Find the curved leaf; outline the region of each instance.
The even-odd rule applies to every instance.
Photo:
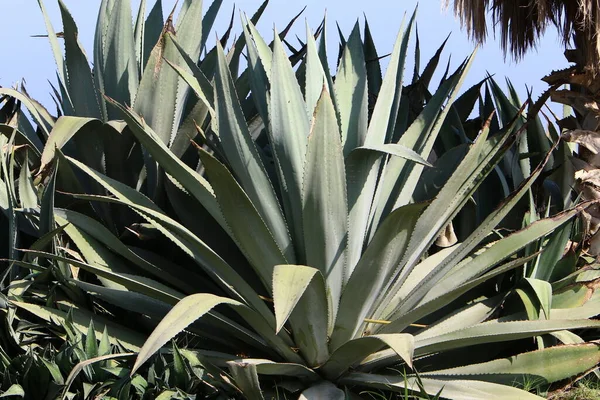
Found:
[[[367,336],[350,341],[338,348],[331,356],[325,365],[323,365],[322,370],[330,379],[336,379],[342,374],[347,372],[355,364],[374,353],[380,350],[384,347],[388,347],[411,368],[415,342],[414,337],[410,334],[385,334],[379,335]]]
[[[448,369],[422,373],[421,377],[444,377],[455,379],[483,380],[508,385],[513,385],[526,379],[533,380],[537,383],[544,384],[561,381],[586,372],[596,367],[600,361],[600,347],[598,343],[584,343],[572,345],[558,346],[483,363]]]
[[[432,396],[436,396],[440,395],[444,398],[466,400],[543,400],[543,398],[520,389],[504,385],[487,382],[471,380],[437,379],[409,376],[411,377],[382,375],[358,373],[352,373],[342,379],[340,383],[348,385],[357,385],[386,390],[391,390],[404,393],[406,390],[420,392],[419,387],[422,386],[426,393]]]
[[[141,366],[147,360],[170,340],[188,327],[191,323],[200,318],[218,305],[224,304],[237,305],[242,304],[231,299],[221,297],[210,294],[195,294],[184,298],[171,310],[159,324],[148,338],[140,350],[133,367],[131,371],[132,376]]]
[[[240,248],[253,267],[267,289],[271,290],[271,281],[275,265],[288,263],[268,228],[251,201],[224,165],[204,150],[200,149],[200,157],[210,179],[218,201],[224,216],[233,235]]]

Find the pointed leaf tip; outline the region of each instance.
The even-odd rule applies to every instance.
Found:
[[[277,265],[274,270],[273,277],[273,296],[276,320],[276,332],[278,333],[283,327],[300,299],[317,273],[317,269],[305,266],[295,265]]]

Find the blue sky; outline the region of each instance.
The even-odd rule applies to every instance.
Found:
[[[357,20],[363,25],[364,19],[363,14],[367,17],[380,55],[390,52],[403,16],[412,12],[419,1],[413,0],[394,1],[388,0],[352,1],[334,0],[303,0],[296,2],[285,0],[272,0],[258,26],[263,35],[270,37],[274,26],[280,29],[306,5],[303,17],[297,24],[295,34],[304,37],[304,19],[308,20],[310,26],[316,28],[327,10],[329,25],[328,29],[330,54],[337,54],[337,35],[335,21],[339,24],[346,37]],[[47,39],[30,37],[34,35],[46,33],[37,0],[10,1],[4,0],[1,5],[3,13],[3,27],[5,32],[10,32],[0,44],[0,52],[3,62],[0,67],[0,86],[11,86],[25,77],[29,93],[46,105],[51,106],[48,80],[55,82],[55,66]],[[545,89],[546,85],[539,79],[554,69],[567,67],[556,32],[552,30],[548,32],[536,50],[529,53],[523,60],[516,62],[501,53],[499,43],[492,38],[479,50],[465,88],[485,77],[487,72],[493,73],[501,84],[507,75],[522,96],[526,95],[525,86],[533,87],[535,96]],[[451,11],[443,11],[439,0],[426,0],[420,2],[417,19],[421,46],[422,68],[446,36],[452,33],[442,62],[451,54],[453,67],[470,54],[475,45],[468,39]],[[91,57],[94,29],[100,0],[64,0],[79,26],[80,40]],[[234,0],[224,0],[216,28],[218,33],[224,32],[234,5]],[[56,32],[61,30],[61,23],[57,0],[45,0],[45,4],[50,13]],[[248,14],[252,14],[263,0],[238,0],[234,6]],[[163,0],[163,5],[167,14],[175,4],[175,0]],[[135,15],[140,0],[131,0]],[[240,32],[239,19],[236,17],[236,32]],[[205,9],[210,5],[210,0],[205,0]],[[412,66],[408,65],[407,72],[412,72]],[[147,0],[150,8],[153,0]]]

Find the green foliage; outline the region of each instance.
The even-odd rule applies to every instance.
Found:
[[[442,76],[439,87],[429,91],[444,45],[421,72],[418,46],[415,76],[406,87],[404,73],[415,16],[401,29],[384,75],[366,24],[362,40],[358,24],[343,42],[335,76],[326,64],[325,23],[296,50],[284,41],[288,28],[267,45],[254,26],[263,9],[250,21],[243,17],[244,32],[225,54],[228,34],[207,53],[206,38],[221,2],[213,3],[200,25],[201,2],[188,0],[179,14],[163,23],[159,1],[146,20],[143,3],[133,26],[128,1],[102,1],[96,35],[93,72],[77,40],[77,29],[62,1],[65,56],[46,17],[49,37],[58,65],[60,117],[56,119],[24,93],[0,88],[6,118],[2,131],[0,205],[8,222],[8,284],[3,288],[6,341],[33,371],[43,371],[58,389],[84,398],[91,392],[122,398],[203,394],[259,399],[285,395],[309,399],[394,393],[425,398],[540,398],[518,388],[532,381],[548,384],[584,374],[600,362],[597,342],[586,343],[578,334],[598,327],[594,266],[576,272],[578,248],[566,249],[577,226],[574,218],[588,205],[571,202],[567,148],[545,132],[538,113],[542,102],[522,108],[512,89],[507,97],[491,77],[458,95],[475,54]],[[21,369],[3,389],[19,385],[30,395]],[[238,61],[245,47],[249,65],[241,72]],[[17,101],[31,113],[33,124],[23,115]],[[22,353],[28,343],[34,344],[28,355]]]
[[[47,343],[43,348],[30,347],[26,353],[3,363],[1,388],[3,397],[16,396],[26,399],[74,399],[102,398],[109,399],[140,399],[171,398],[188,399],[191,393],[214,398],[221,383],[214,381],[209,373],[198,361],[192,352],[181,351],[174,345],[171,352],[167,351],[153,357],[151,366],[131,375],[132,353],[127,353],[120,345],[111,345],[107,329],[97,336],[92,322],[85,335],[79,332],[69,317],[60,325],[32,327],[20,330],[29,336],[28,340],[21,343],[24,347],[30,340],[36,344]],[[64,337],[64,341],[48,340],[46,332],[49,328],[54,333]],[[58,348],[54,347],[59,342],[63,342]]]

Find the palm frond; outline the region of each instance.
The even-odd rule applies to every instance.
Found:
[[[484,42],[488,34],[488,17],[491,17],[492,26],[499,28],[502,49],[507,53],[511,53],[515,58],[519,59],[529,50],[536,47],[539,39],[549,26],[555,26],[562,36],[565,46],[572,42],[578,50],[579,55],[576,61],[579,65],[598,70],[598,62],[600,58],[600,43],[599,39],[600,27],[600,0],[454,0],[454,12],[460,18],[461,22],[473,39],[479,42]],[[445,0],[445,7],[449,6],[450,0]]]

